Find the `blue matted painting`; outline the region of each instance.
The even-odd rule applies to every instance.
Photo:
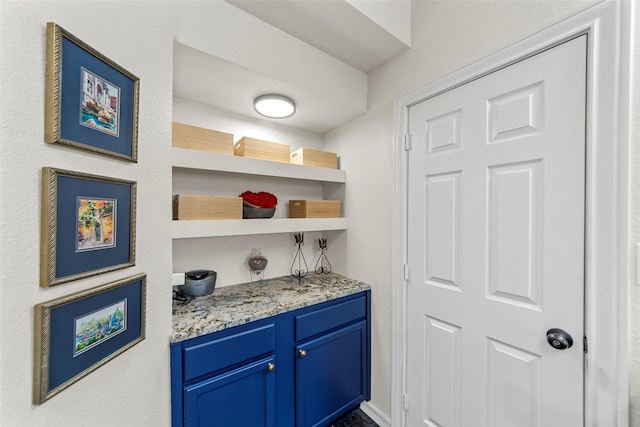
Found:
[[[42,174],[42,200],[41,287],[47,287],[135,265],[136,193],[137,186],[135,182],[113,178],[45,167]]]
[[[40,404],[98,368],[141,341],[145,338],[146,300],[146,274],[138,274],[133,276],[36,305],[34,311],[35,338],[34,404]]]
[[[47,26],[47,54],[45,100],[45,142],[61,144],[137,163],[137,137],[139,88],[139,79],[129,72],[51,21]]]

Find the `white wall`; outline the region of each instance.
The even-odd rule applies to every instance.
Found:
[[[372,288],[372,363],[371,404],[388,417],[390,413],[391,371],[391,311],[392,303],[391,280],[391,238],[392,160],[391,149],[392,111],[391,102],[387,108],[370,110],[365,117],[356,120],[326,135],[325,149],[340,152],[342,168],[349,172],[345,192],[344,215],[350,219],[348,231],[339,236],[335,236],[332,251],[341,262],[340,271],[347,276],[369,283]]]
[[[640,274],[637,270],[640,266],[635,264],[635,257],[640,255],[636,253],[636,244],[640,242],[640,8],[636,3],[634,17],[633,57],[634,76],[633,80],[632,115],[633,124],[632,128],[631,167],[631,192],[630,199],[632,204],[631,209],[630,252],[630,276],[631,280],[630,287],[630,317],[631,321],[630,328],[631,338],[629,358],[630,364],[630,425],[636,427],[640,426]]]
[[[371,283],[373,290],[372,404],[384,413],[390,416],[391,340],[391,238],[392,162],[393,100],[396,96],[434,80],[517,40],[586,5],[587,1],[413,1],[412,6],[412,49],[369,74],[369,108],[367,114],[325,135],[325,149],[341,152],[342,167],[350,172],[346,193],[345,215],[359,220],[350,222],[349,230],[339,243],[341,253],[347,260],[345,273],[349,276]],[[640,292],[636,292],[636,300],[640,302]],[[636,355],[636,373],[640,364]],[[636,312],[634,316],[636,323],[640,315]],[[638,388],[638,376],[633,386]],[[635,341],[640,348],[640,339]]]
[[[170,412],[168,339],[171,331],[171,290],[169,284],[171,269],[170,189],[171,182],[168,152],[171,142],[173,14],[167,7],[158,10],[151,2],[113,2],[3,1],[0,5],[0,33],[2,60],[0,64],[1,127],[0,132],[0,233],[0,425],[9,427],[46,425],[69,426],[169,426]],[[45,289],[39,288],[41,169],[44,165],[137,181],[137,255],[134,267]],[[47,21],[55,22],[136,75],[141,79],[139,111],[139,163],[133,164],[44,142],[45,30]],[[141,272],[147,273],[146,339],[41,405],[32,405],[34,305]]]

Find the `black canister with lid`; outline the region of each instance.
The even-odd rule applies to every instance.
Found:
[[[203,296],[210,294],[214,291],[216,282],[217,274],[214,270],[193,270],[185,273],[185,284],[177,287],[183,295],[196,297]]]

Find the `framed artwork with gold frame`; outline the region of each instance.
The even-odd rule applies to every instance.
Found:
[[[46,55],[45,114],[45,141],[49,143],[60,144],[132,162],[137,162],[139,79],[119,65],[51,21],[47,26]]]
[[[138,274],[133,276],[36,305],[34,311],[35,338],[33,403],[39,405],[141,341],[145,338],[146,322],[146,274]]]
[[[43,287],[48,287],[135,265],[136,209],[136,196],[137,184],[132,181],[60,169],[44,167],[42,173],[41,279],[39,284]]]

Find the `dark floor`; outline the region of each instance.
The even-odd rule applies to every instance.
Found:
[[[380,427],[376,423],[367,416],[363,411],[358,408],[356,408],[339,419],[332,424],[332,427]]]

